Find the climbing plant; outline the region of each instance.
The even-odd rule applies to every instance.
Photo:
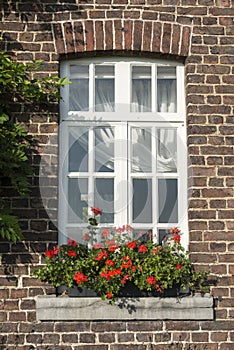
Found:
[[[61,79],[57,76],[42,78],[33,77],[39,69],[42,62],[38,61],[24,64],[12,59],[6,52],[0,50],[0,197],[0,235],[1,237],[14,242],[23,238],[18,219],[7,210],[6,199],[7,196],[5,184],[12,187],[20,196],[28,196],[29,192],[29,176],[33,174],[33,170],[29,160],[29,155],[33,144],[33,140],[22,124],[17,123],[17,107],[27,104],[45,105],[60,100],[60,88],[67,83],[66,79]]]

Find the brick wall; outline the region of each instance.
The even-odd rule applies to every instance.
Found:
[[[57,241],[57,231],[44,207],[51,207],[50,215],[56,219],[56,175],[57,141],[55,136],[49,148],[45,146],[56,128],[59,119],[57,106],[48,110],[26,110],[19,114],[19,121],[24,123],[30,132],[38,141],[38,154],[33,158],[36,174],[32,180],[31,197],[25,200],[17,198],[12,194],[10,204],[15,213],[19,215],[26,240],[17,244],[1,242],[0,291],[0,349],[50,350],[54,349],[111,350],[158,350],[162,349],[191,350],[231,350],[234,346],[234,202],[233,198],[234,172],[234,119],[233,115],[234,99],[234,0],[57,0],[14,1],[6,0],[0,2],[1,29],[2,37],[1,48],[11,52],[14,57],[22,61],[41,59],[45,61],[39,75],[58,74],[60,58],[92,56],[99,54],[122,54],[184,59],[186,70],[186,93],[188,148],[190,162],[189,227],[191,260],[198,266],[206,270],[219,281],[212,291],[215,298],[215,321],[195,321],[115,322],[37,322],[35,312],[35,297],[40,294],[53,293],[53,289],[30,277],[31,267],[41,263],[41,254],[49,244]],[[42,203],[39,188],[39,169],[42,151],[47,154],[43,156],[43,161],[54,165],[54,171],[51,177],[43,176],[44,199]]]

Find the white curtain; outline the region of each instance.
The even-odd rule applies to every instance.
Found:
[[[163,112],[172,113],[176,112],[176,80],[165,79],[163,80],[158,80],[158,90],[157,94],[158,110],[159,112]]]
[[[149,79],[132,79],[132,100],[131,111],[134,112],[150,112],[151,110],[151,80]]]
[[[114,110],[114,79],[96,79],[95,82],[95,110],[98,111],[109,112],[113,112]]]
[[[160,172],[176,172],[177,170],[177,134],[176,129],[158,129],[158,140],[157,161],[157,171]]]
[[[152,159],[152,133],[150,128],[132,128],[132,153],[131,166],[132,172],[152,172],[152,162],[156,161],[156,160]],[[157,136],[157,172],[177,172],[177,142],[176,129],[157,129]]]

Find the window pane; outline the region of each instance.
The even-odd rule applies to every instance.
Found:
[[[178,198],[177,179],[159,179],[158,182],[158,198],[159,218],[159,222],[162,223],[174,223],[178,222]]]
[[[131,111],[134,112],[150,112],[151,110],[151,94],[152,96],[151,89],[151,67],[145,66],[133,66],[132,69],[132,88],[131,107]]]
[[[176,129],[158,129],[157,132],[157,171],[160,172],[176,172],[177,170],[177,133]]]
[[[109,178],[98,178],[95,180],[94,199],[94,205],[102,209],[103,211],[101,216],[100,217],[100,222],[103,223],[114,223],[114,180]]]
[[[148,129],[144,128],[132,128],[132,133],[131,137],[132,143],[132,151],[131,168],[132,172],[151,172],[152,167],[151,166],[151,161],[152,163],[151,156],[151,130],[149,127]]]
[[[87,209],[88,205],[88,179],[69,178],[68,181],[68,222],[71,223],[81,223],[83,222],[84,214]]]
[[[76,65],[70,67],[70,80],[72,83],[69,87],[69,110],[80,111],[88,111],[89,109],[89,66],[87,65]]]
[[[113,172],[114,170],[114,129],[112,128],[107,128],[103,127],[105,128],[96,128],[95,131],[95,171],[98,172]]]
[[[83,127],[79,128],[73,128],[73,130],[70,130],[69,137],[69,172],[84,172],[88,171],[88,132],[87,128],[81,128]]]
[[[174,67],[158,67],[157,72],[157,100],[158,112],[165,112],[172,113],[177,111],[177,101],[176,80],[176,68]]]
[[[99,111],[110,112],[114,111],[115,96],[114,81],[114,66],[104,66],[102,65],[98,66],[99,65],[95,66],[95,111]]]
[[[152,181],[149,179],[133,179],[133,223],[151,223],[152,221]]]

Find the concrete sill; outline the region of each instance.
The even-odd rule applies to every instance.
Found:
[[[119,298],[114,305],[110,305],[108,301],[104,301],[96,297],[81,297],[77,298],[49,296],[38,296],[37,301],[37,319],[42,321],[47,320],[87,320],[91,321],[98,320],[161,320],[165,319],[172,320],[211,320],[214,318],[213,307],[213,297],[207,293],[203,296],[198,294],[179,298],[150,298]]]

